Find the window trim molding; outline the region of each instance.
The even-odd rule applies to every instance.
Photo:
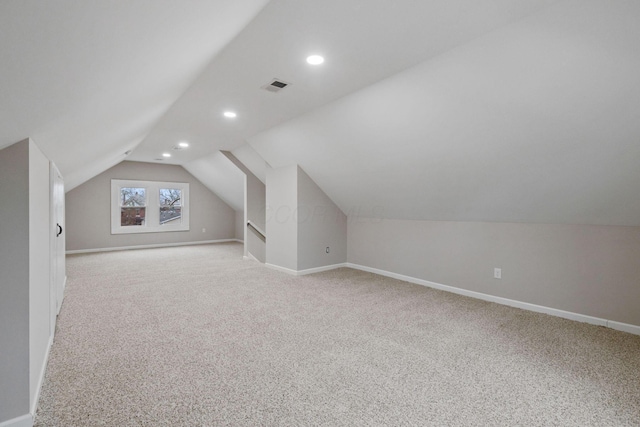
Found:
[[[161,233],[165,232],[186,231],[190,231],[189,220],[189,183],[177,182],[111,179],[111,235],[122,234]],[[121,226],[120,205],[120,189],[126,187],[142,187],[146,188],[147,196],[147,201],[145,215],[145,225],[141,226]],[[166,223],[162,225],[159,222],[159,212],[160,208],[159,197],[159,190],[163,188],[181,189],[182,218],[181,222],[176,224]]]

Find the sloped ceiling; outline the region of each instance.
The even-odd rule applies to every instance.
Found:
[[[492,32],[305,115],[249,138],[251,146],[274,167],[298,163],[334,200],[346,213],[375,217],[443,220],[640,225],[640,24],[640,1],[564,1],[529,17]]]
[[[216,54],[231,41],[262,8],[268,0],[140,0],[122,1],[100,0],[83,1],[71,0],[1,0],[0,5],[0,148],[31,136],[50,159],[54,160],[65,177],[67,190],[74,187],[124,159],[124,153],[139,144],[173,104],[202,72]]]
[[[383,0],[272,0],[241,33],[220,52],[195,82],[163,117],[131,155],[132,160],[152,161],[181,140],[187,140],[192,147],[164,161],[181,164],[216,150],[232,150],[243,144],[251,136],[428,59],[553,3],[549,0],[440,0],[436,1],[406,0],[395,1]],[[292,85],[277,94],[262,90],[275,77]],[[326,56],[326,63],[320,67],[310,67],[304,59],[313,52]],[[226,110],[234,110],[239,116],[233,120],[225,119],[222,114]]]
[[[244,210],[244,189],[245,175],[221,152],[219,151],[214,153],[192,161],[183,166],[186,170],[196,177],[210,190],[216,194],[226,203],[236,211],[240,211]]]
[[[174,156],[161,161],[183,165],[236,209],[239,199],[237,173],[221,173],[219,150],[229,150],[263,180],[267,163],[274,167],[299,164],[346,213],[395,218],[640,225],[639,171],[640,103],[639,2],[627,0],[308,0],[192,0],[70,1],[3,0],[0,5],[0,52],[2,56],[0,110],[0,148],[29,136],[58,164],[70,189],[124,159],[154,161],[167,151]],[[259,89],[275,77],[292,84],[277,95]],[[303,61],[309,53],[323,53],[326,63],[314,69]],[[228,108],[239,113],[235,120],[225,120],[221,114]],[[187,150],[171,151],[180,140],[192,144]]]

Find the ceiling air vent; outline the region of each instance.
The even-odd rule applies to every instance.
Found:
[[[278,79],[274,79],[269,83],[261,88],[270,92],[276,93],[280,91],[290,85],[291,84],[281,81],[283,80]]]

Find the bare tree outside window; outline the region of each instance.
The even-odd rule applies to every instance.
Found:
[[[163,225],[172,222],[180,222],[182,217],[182,191],[179,189],[169,189],[161,188],[159,191],[160,215],[160,224]]]
[[[111,226],[111,234],[167,233],[166,232],[186,231],[190,230],[189,199],[189,183],[181,182],[169,182],[122,179],[111,179],[111,202],[110,206]]]
[[[138,188],[126,187],[120,189],[121,222],[121,226],[141,226],[145,224],[146,202],[146,188]]]

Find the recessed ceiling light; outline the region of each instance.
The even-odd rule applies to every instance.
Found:
[[[189,143],[182,141],[184,142],[179,142],[178,146],[184,148],[185,148],[189,147]]]
[[[169,153],[163,153],[162,156],[167,158],[172,156],[171,155],[170,153]]]
[[[233,118],[237,117],[237,114],[235,112],[231,111],[225,111],[224,114],[225,117],[229,118]]]
[[[312,65],[319,65],[323,63],[324,62],[324,58],[322,56],[318,55],[310,55],[312,56],[308,56],[306,60],[307,62],[308,63]]]

